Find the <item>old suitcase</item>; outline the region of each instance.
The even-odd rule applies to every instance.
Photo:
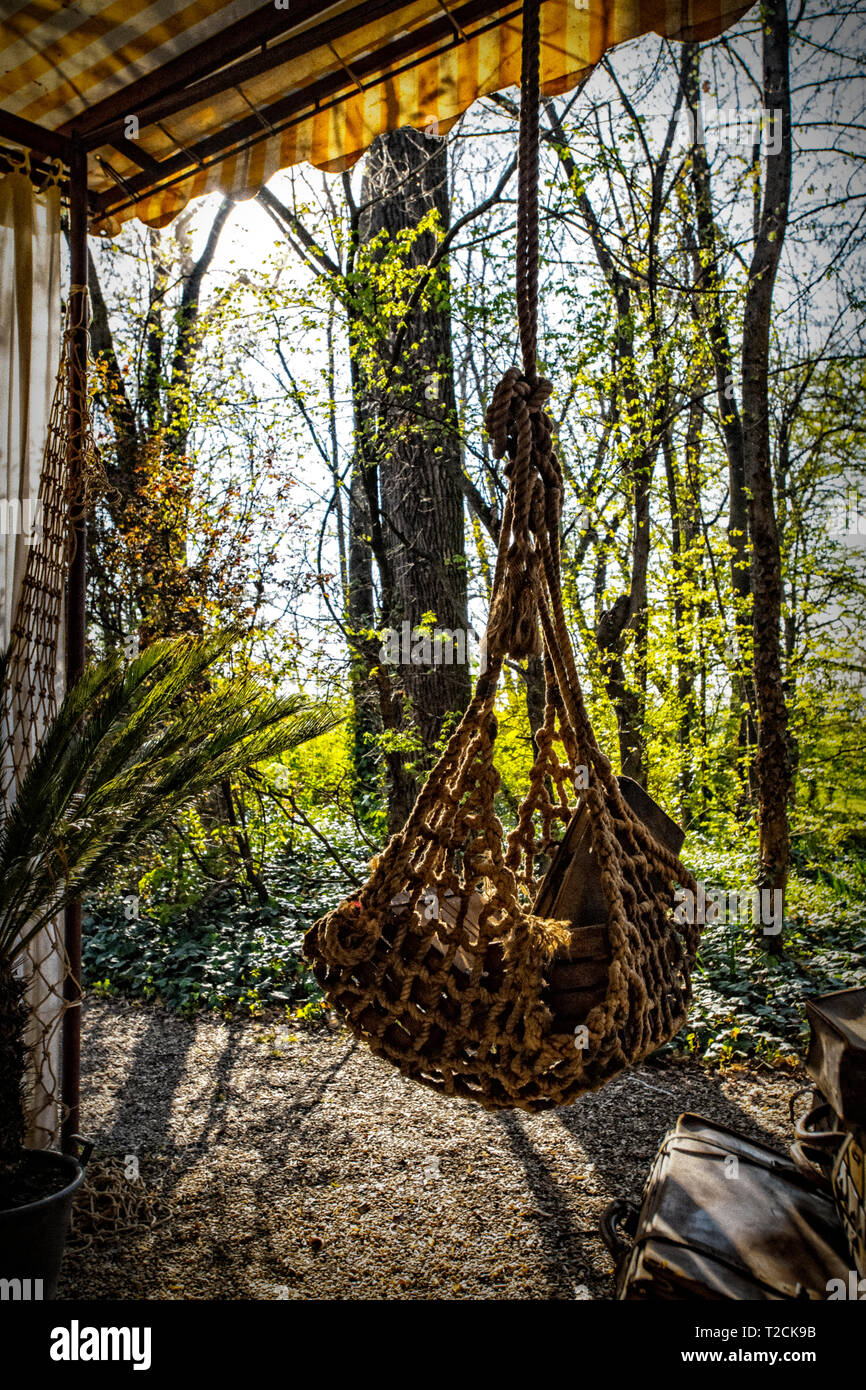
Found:
[[[829,1132],[824,1136],[825,1152],[816,1151],[814,1135],[807,1133],[803,1144],[796,1147],[795,1160],[803,1156],[815,1163],[829,1179],[829,1183],[848,1242],[852,1260],[860,1276],[866,1277],[866,1196],[864,1174],[864,1151],[866,1147],[866,988],[848,988],[804,1001],[811,1028],[806,1067],[815,1084],[817,1105],[801,1124],[808,1132],[810,1116],[826,1131],[836,1131],[836,1146]]]
[[[663,1142],[645,1187],[639,1211],[617,1202],[606,1211],[601,1232],[617,1263],[617,1297],[622,1301],[699,1299],[772,1301],[827,1298],[830,1279],[847,1281],[850,1261],[844,1233],[831,1197],[799,1173],[793,1162],[770,1149],[696,1115],[683,1114]]]
[[[832,1173],[840,1151],[846,1141],[849,1130],[819,1090],[813,1087],[805,1087],[791,1095],[789,1102],[789,1111],[794,1128],[795,1139],[788,1151],[800,1170],[823,1186],[829,1194],[832,1190]],[[810,1106],[804,1114],[797,1116],[798,1101],[804,1096],[810,1096]]]
[[[860,1131],[849,1134],[837,1157],[832,1174],[832,1188],[837,1208],[848,1242],[850,1253],[858,1274],[866,1280],[866,1151],[863,1146],[866,1138]]]
[[[818,1089],[846,1127],[866,1128],[866,988],[852,988],[805,1000],[805,1006],[811,1029],[810,1043],[805,1068]]]

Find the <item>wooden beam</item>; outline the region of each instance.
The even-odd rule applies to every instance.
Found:
[[[72,143],[66,136],[54,131],[46,130],[40,126],[6,111],[0,110],[0,137],[27,148],[61,159],[68,167],[72,157]]]
[[[272,0],[259,10],[212,36],[89,108],[58,128],[66,134],[89,138],[96,131],[109,127],[131,114],[140,115],[147,106],[183,89],[189,84],[241,59],[274,40],[281,40],[309,20],[314,20],[322,11],[322,0],[291,0],[291,9],[277,9]],[[409,0],[394,0],[393,9],[406,4]]]
[[[21,153],[19,148],[0,144],[0,173],[21,171]],[[47,161],[38,158],[31,151],[30,162],[30,173],[34,181],[39,178],[50,181],[56,172],[56,167],[54,161]]]
[[[182,151],[161,161],[162,178],[157,182],[144,173],[132,176],[125,183],[131,193],[140,198],[160,187],[167,186],[237,150],[258,142],[331,103],[334,98],[344,99],[353,89],[347,73],[341,68],[307,87],[293,93]],[[503,14],[502,0],[471,0],[449,14],[442,13],[420,30],[404,35],[381,49],[353,61],[352,70],[359,80],[367,79],[370,87],[462,43],[455,29],[452,18],[463,28],[472,23],[477,24],[472,36],[519,16],[522,12],[522,3],[516,3]],[[97,216],[104,216],[113,208],[127,205],[115,190],[111,188],[94,199],[94,210]]]
[[[119,133],[116,138],[104,143],[109,144],[119,153],[142,169],[158,176],[160,171],[160,162],[140,146],[137,141],[123,138]]]
[[[88,147],[92,149],[106,143],[115,144],[128,116],[135,114],[141,127],[145,127],[222,93],[242,83],[289,62],[293,62],[320,47],[346,36],[362,25],[383,18],[406,7],[407,0],[364,0],[364,4],[293,36],[283,37],[282,41],[254,55],[230,64],[222,63],[217,71],[210,76],[138,106],[131,104],[127,88],[125,109],[122,117],[111,124],[90,128],[87,138]]]

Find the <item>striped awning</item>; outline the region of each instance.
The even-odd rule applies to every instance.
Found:
[[[344,0],[332,4],[302,0],[0,0],[0,144],[14,145],[15,117],[59,138],[72,137],[86,144],[93,227],[110,233],[131,216],[157,227],[170,221],[190,199],[218,189],[237,199],[251,196],[279,169],[304,161],[331,172],[351,167],[378,133],[403,125],[447,131],[476,98],[519,83],[521,4],[492,0]],[[543,85],[548,95],[567,91],[614,45],[648,32],[679,39],[707,39],[719,34],[749,8],[739,0],[545,0],[541,7]]]

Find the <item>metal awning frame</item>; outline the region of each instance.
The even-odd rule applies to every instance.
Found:
[[[35,179],[56,177],[58,160],[65,174],[61,184],[68,211],[70,274],[68,365],[69,391],[67,465],[70,482],[71,558],[67,582],[65,659],[67,688],[83,673],[86,655],[86,521],[79,503],[85,469],[88,341],[87,244],[89,221],[129,207],[145,195],[174,185],[198,170],[248,148],[335,104],[353,92],[407,70],[521,14],[520,0],[503,11],[503,0],[470,0],[452,8],[440,0],[441,15],[309,85],[186,148],[176,143],[176,153],[159,162],[123,136],[127,115],[134,114],[143,127],[234,88],[250,78],[273,70],[376,19],[405,8],[405,0],[369,0],[317,24],[318,0],[292,0],[291,10],[280,10],[271,0],[251,17],[231,26],[88,109],[55,131],[0,110],[0,171],[18,168],[25,150],[27,172]],[[81,903],[65,910],[64,943],[68,961],[62,1041],[62,1148],[73,1151],[80,1120],[81,985]],[[115,180],[115,188],[91,195],[88,185],[88,156],[110,145],[137,163],[141,172],[131,178],[118,173],[103,156],[98,160]]]
[[[114,187],[88,195],[89,214],[100,221],[127,209],[146,196],[166,190],[194,174],[238,154],[339,103],[358,90],[366,90],[465,43],[492,28],[521,16],[522,4],[503,5],[503,0],[468,0],[453,7],[440,0],[441,13],[418,28],[398,35],[373,51],[258,110],[249,102],[249,115],[187,147],[174,139],[164,123],[171,116],[234,89],[245,99],[242,82],[274,70],[351,33],[356,28],[405,9],[406,0],[366,0],[341,14],[315,22],[322,5],[316,0],[292,0],[291,10],[277,10],[272,0],[247,19],[234,24],[92,106],[52,132],[0,109],[0,140],[29,149],[34,173],[51,168],[43,161],[60,159],[69,170],[78,150],[95,157],[114,182]],[[135,116],[139,130],[155,124],[173,142],[174,153],[158,161],[125,133],[129,116]],[[112,148],[139,167],[137,174],[120,173],[103,152]],[[16,151],[0,146],[0,159],[11,168]]]

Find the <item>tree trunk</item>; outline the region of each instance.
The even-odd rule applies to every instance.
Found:
[[[365,642],[364,634],[376,628],[372,551],[369,543],[370,515],[364,487],[362,450],[357,445],[351,478],[349,498],[348,586],[346,612],[346,625],[352,644],[350,649],[351,669],[353,766],[357,788],[365,795],[374,791],[376,762],[373,740],[381,728],[375,687],[370,684],[369,671],[379,658],[368,637]]]
[[[750,571],[744,425],[738,405],[731,344],[723,309],[722,278],[719,262],[718,237],[712,206],[710,171],[705,145],[697,138],[692,148],[691,173],[697,235],[694,282],[701,316],[706,323],[714,366],[720,420],[728,463],[729,493],[728,534],[736,645],[732,700],[738,722],[738,744],[737,771],[741,779],[743,804],[750,800],[756,732],[751,712],[750,676],[747,663],[751,637],[752,588]],[[686,44],[683,55],[682,74],[687,104],[691,113],[693,131],[699,132],[700,80],[700,47]]]
[[[767,156],[762,216],[751,265],[744,313],[742,366],[745,479],[749,494],[749,525],[752,545],[751,570],[753,597],[753,666],[758,723],[758,743],[755,770],[758,798],[759,855],[758,887],[785,891],[789,858],[788,802],[790,785],[787,709],[783,685],[780,636],[782,585],[780,549],[774,506],[769,419],[769,351],[773,292],[787,221],[791,182],[791,148],[788,19],[785,0],[769,0],[763,9],[763,105],[781,125],[779,151]],[[768,937],[772,949],[780,950],[780,937]]]
[[[94,260],[89,257],[88,280],[93,308],[90,337],[102,384],[101,403],[113,430],[113,453],[107,472],[111,488],[104,503],[112,524],[102,536],[95,532],[91,584],[97,590],[94,606],[104,622],[106,641],[119,645],[130,628],[138,631],[143,641],[180,632],[200,632],[202,624],[195,575],[186,564],[192,477],[187,456],[191,383],[201,345],[200,304],[203,282],[215,256],[219,239],[234,204],[224,197],[214,217],[201,256],[193,259],[183,224],[174,230],[180,251],[181,298],[176,314],[170,372],[165,365],[167,338],[165,298],[172,273],[153,234],[155,276],[145,331],[137,401],[134,405],[118,361],[115,343]],[[133,593],[120,591],[111,565],[117,549],[110,528],[114,528],[130,543],[128,555],[138,558]]]
[[[469,701],[467,589],[462,490],[458,481],[462,468],[455,404],[447,264],[444,260],[406,319],[392,318],[378,348],[377,381],[370,371],[356,373],[356,431],[364,458],[357,481],[365,483],[356,510],[356,523],[364,506],[377,510],[384,555],[375,554],[381,577],[382,622],[399,633],[406,622],[411,631],[423,625],[434,631],[428,658],[400,666],[398,683],[404,694],[403,724],[410,720],[424,750],[421,762],[429,762],[438,739]],[[367,156],[358,236],[379,263],[393,250],[393,244],[435,211],[442,231],[449,226],[446,142],[403,128],[377,138]],[[392,826],[402,825],[415,797],[415,779],[402,775],[390,788]],[[427,265],[437,248],[435,233],[426,230],[409,242],[404,261],[409,268]],[[358,600],[365,589],[357,561]],[[354,546],[358,525],[351,525]]]
[[[700,497],[698,468],[702,417],[701,383],[694,383],[695,395],[690,403],[685,444],[685,478],[680,478],[677,473],[672,429],[667,429],[662,441],[671,525],[672,558],[674,579],[673,605],[674,613],[674,637],[677,655],[677,700],[679,709],[678,738],[680,761],[678,780],[681,819],[688,819],[690,798],[695,780],[694,747],[698,710],[698,673],[692,636],[695,626],[695,596],[700,588],[700,566],[696,558],[696,545],[700,530],[699,521]]]

